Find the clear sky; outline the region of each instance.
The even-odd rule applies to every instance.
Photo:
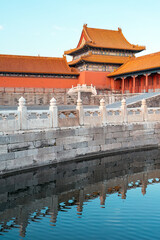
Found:
[[[61,57],[64,51],[76,47],[79,40],[82,28],[84,23],[88,23],[88,27],[110,29],[117,30],[120,26],[124,34],[128,41],[134,44],[145,45],[147,50],[142,53],[145,54],[160,51],[160,0],[0,0],[0,54],[36,55],[45,56]]]

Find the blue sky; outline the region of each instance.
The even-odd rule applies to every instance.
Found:
[[[130,43],[144,45],[148,49],[142,53],[146,54],[154,52],[160,51],[160,0],[79,0],[13,0],[0,0],[0,54],[38,55],[45,56],[61,57],[64,51],[73,48],[77,45],[81,32],[84,23],[88,23],[88,27],[111,29],[116,30],[121,27],[124,35]]]

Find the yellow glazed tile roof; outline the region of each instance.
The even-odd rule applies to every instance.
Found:
[[[112,76],[124,75],[122,74],[124,74],[136,72],[146,70],[158,68],[160,68],[160,52],[158,52],[150,54],[135,58],[136,57],[132,58],[115,71],[112,73],[107,76],[113,77]]]
[[[130,50],[136,52],[137,52],[141,51],[145,49],[145,46],[140,46],[129,43],[124,36],[121,29],[119,28],[118,27],[118,31],[114,30],[101,29],[93,28],[88,28],[86,24],[85,26],[84,24],[81,36],[83,35],[85,39],[84,45],[83,43],[81,46],[79,41],[77,48],[72,49],[64,52],[66,53],[64,54],[71,54],[81,49],[85,46],[90,46],[99,48],[116,49]],[[80,40],[81,42],[81,37]]]
[[[74,75],[78,74],[78,73],[70,68],[67,62],[65,57],[61,58],[46,57],[34,56],[29,56],[9,55],[0,55],[0,72],[7,72],[26,73],[35,73],[62,74],[69,74]]]
[[[70,66],[73,66],[80,62],[84,61],[85,62],[102,63],[109,63],[118,64],[122,64],[129,60],[130,58],[131,57],[118,56],[100,55],[96,55],[88,54],[90,55],[82,56],[79,58],[70,62],[69,63]]]

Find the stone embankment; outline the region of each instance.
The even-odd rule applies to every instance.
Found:
[[[0,136],[0,170],[1,174],[18,170],[22,170],[54,163],[67,161],[94,156],[107,153],[122,151],[159,146],[160,138],[160,123],[133,123],[135,124],[117,125],[111,125],[100,127],[78,127],[59,129],[25,132],[17,132],[17,133]]]

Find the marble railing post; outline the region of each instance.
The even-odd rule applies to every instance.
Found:
[[[50,101],[50,105],[49,109],[51,118],[51,127],[53,128],[57,128],[58,126],[58,108],[56,103],[56,99],[54,98],[53,97]]]
[[[148,110],[146,102],[145,98],[144,100],[143,98],[141,107],[142,111],[143,121],[148,121]]]
[[[120,102],[122,103],[121,108],[122,122],[125,123],[127,122],[127,111],[126,100],[124,99]]]
[[[99,110],[100,110],[102,122],[102,125],[105,125],[107,122],[107,113],[105,104],[105,100],[103,99],[101,99],[100,102]]]
[[[28,129],[27,118],[27,112],[26,101],[22,96],[19,100],[19,101],[18,105],[19,103],[18,110],[19,116],[20,128],[21,130],[25,130]]]
[[[79,112],[79,125],[84,125],[84,111],[82,103],[82,100],[81,99],[77,99],[77,104],[76,108]]]

